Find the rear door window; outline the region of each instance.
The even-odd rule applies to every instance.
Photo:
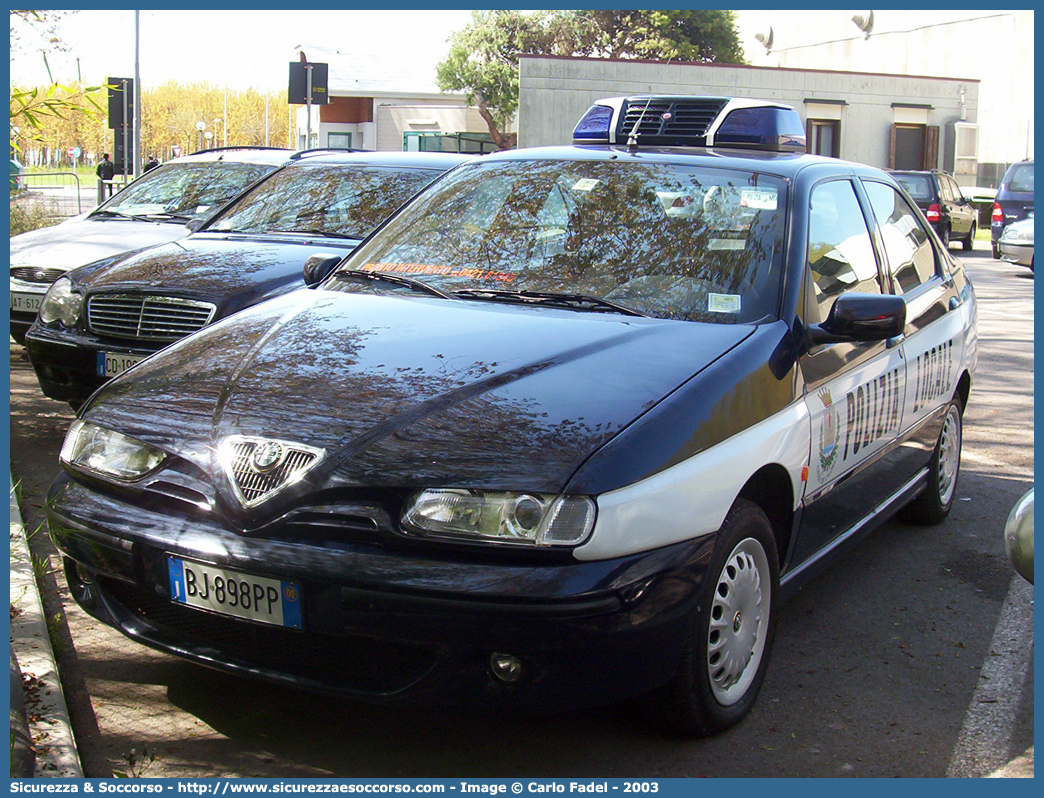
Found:
[[[913,291],[936,275],[936,256],[928,234],[907,202],[892,187],[882,183],[865,181],[864,186],[870,201],[871,207],[880,230],[891,273],[896,284],[904,294]]]

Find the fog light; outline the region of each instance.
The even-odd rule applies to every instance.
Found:
[[[94,579],[88,571],[70,558],[63,558],[67,582],[71,592],[76,600],[86,607],[93,607],[97,601]]]
[[[523,667],[520,659],[512,655],[500,653],[493,653],[490,657],[490,668],[493,675],[497,680],[505,684],[514,684],[518,682],[522,675]]]

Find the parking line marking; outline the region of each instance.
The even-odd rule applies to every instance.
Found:
[[[959,734],[946,776],[950,778],[984,777],[1005,763],[1013,753],[1009,749],[1033,651],[1033,587],[1015,575],[1006,595],[978,682]]]

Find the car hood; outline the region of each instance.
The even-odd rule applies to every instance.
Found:
[[[559,492],[583,461],[636,418],[748,336],[755,328],[655,320],[618,315],[408,296],[379,296],[303,290],[265,303],[175,344],[104,387],[83,413],[87,419],[147,441],[190,462],[220,488],[223,481],[215,452],[228,435],[254,436],[299,443],[325,450],[323,462],[309,473],[305,488],[368,486],[446,486]]]
[[[358,242],[354,240],[325,240],[312,237],[252,237],[200,233],[134,254],[115,262],[93,264],[72,275],[74,282],[85,294],[123,292],[171,295],[214,302],[220,317],[255,303],[273,293],[303,286],[303,266],[312,255],[345,257]]]
[[[10,239],[10,266],[29,266],[70,270],[111,256],[168,242],[189,235],[184,224],[168,222],[132,221],[83,215],[51,227],[43,228],[18,235]]]

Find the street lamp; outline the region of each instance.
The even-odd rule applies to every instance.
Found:
[[[204,138],[206,139],[206,145],[209,150],[210,147],[211,138],[212,140],[214,134],[208,130],[203,133]]]
[[[202,150],[203,148],[203,132],[206,127],[205,121],[198,121],[195,126],[199,134],[199,149]]]

